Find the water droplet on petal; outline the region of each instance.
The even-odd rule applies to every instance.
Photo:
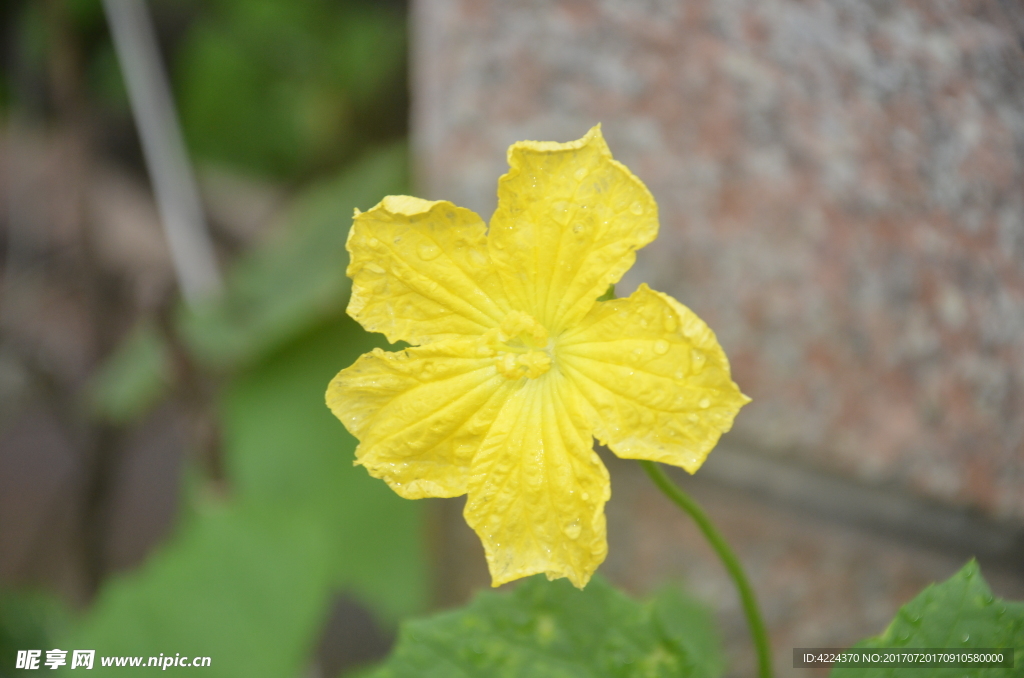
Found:
[[[678,321],[673,313],[670,313],[664,317],[664,327],[667,332],[675,332],[678,327]]]
[[[576,539],[580,536],[581,532],[581,527],[579,519],[575,519],[566,525],[564,529],[565,534],[571,539]]]
[[[590,496],[589,493],[585,492],[584,491],[581,495],[581,497],[584,501],[588,501]]]
[[[570,205],[563,201],[558,201],[552,207],[552,216],[560,225],[566,225],[569,219],[570,213]]]
[[[574,172],[574,176],[577,181],[582,181],[586,177],[589,172],[587,168],[581,167]]]
[[[418,249],[418,254],[421,259],[425,261],[430,261],[437,258],[440,254],[440,250],[437,246],[430,244],[421,244]]]
[[[691,350],[691,358],[692,372],[696,374],[701,372],[704,368],[706,363],[706,358],[703,353],[695,349]]]
[[[579,234],[583,232],[585,228],[583,224],[579,223],[575,223],[572,227],[573,234],[574,233]]]
[[[637,348],[632,351],[631,356],[633,362],[638,362],[643,359],[644,354],[644,350],[641,348]]]
[[[698,415],[694,413],[690,413],[688,416],[688,420],[693,423],[695,423],[699,421],[699,417]]]
[[[669,345],[667,341],[660,339],[655,342],[654,346],[654,350],[656,354],[662,355],[666,354],[669,349]]]
[[[644,211],[644,206],[638,201],[634,201],[631,205],[629,209],[635,215],[642,215]]]
[[[710,400],[707,398],[703,398],[698,403],[699,407],[703,409],[707,409],[710,405]]]

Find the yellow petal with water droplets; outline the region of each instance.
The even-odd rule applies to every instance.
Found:
[[[669,296],[642,285],[630,298],[599,302],[579,325],[561,337],[557,350],[559,368],[574,381],[585,403],[596,437],[620,457],[652,460],[682,467],[692,474],[699,468],[722,434],[730,429],[738,410],[749,401],[731,379],[728,361],[713,332],[693,312]]]
[[[530,314],[555,335],[584,317],[598,298],[634,264],[636,250],[651,242],[658,233],[657,204],[642,182],[624,166],[613,159],[597,125],[578,141],[562,144],[551,142],[519,142],[508,149],[509,172],[499,180],[497,209],[490,223],[489,250],[513,307]]]
[[[347,243],[351,261],[346,272],[354,280],[348,313],[370,331],[381,332],[392,342],[403,340],[413,344],[423,344],[454,336],[478,334],[498,324],[509,310],[500,281],[489,259],[484,224],[475,213],[446,201],[431,202],[408,196],[390,196],[365,213],[356,212]]]
[[[511,394],[474,460],[464,516],[483,542],[494,586],[537,573],[545,573],[549,579],[565,577],[581,589],[607,555],[604,507],[611,493],[607,470],[593,450],[593,442],[580,412],[576,409],[572,386],[560,375],[551,373],[527,382]]]
[[[330,383],[326,397],[328,406],[360,442],[356,451],[357,463],[364,465],[371,475],[383,479],[401,496],[412,499],[427,497],[452,497],[466,493],[472,458],[509,393],[517,384],[498,374],[492,357],[478,357],[479,341],[460,338],[396,352],[387,352],[377,349],[360,357],[353,365],[341,371]]]

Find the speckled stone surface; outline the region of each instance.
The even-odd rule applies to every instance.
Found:
[[[677,297],[710,323],[733,362],[735,380],[755,401],[740,414],[733,439],[758,451],[870,483],[881,484],[1002,519],[1024,522],[1024,51],[1024,10],[1010,2],[818,0],[419,0],[413,3],[414,142],[422,197],[446,198],[490,216],[508,144],[520,139],[571,140],[599,121],[614,154],[645,181],[661,205],[662,235],[644,251],[623,286],[626,293],[642,280]]]

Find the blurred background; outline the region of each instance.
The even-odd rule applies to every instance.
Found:
[[[747,565],[773,635],[779,675],[790,675],[791,647],[844,646],[882,631],[900,605],[976,556],[998,596],[1024,599],[1024,8],[1009,0],[687,0],[515,0],[151,0],[147,3],[202,208],[190,221],[209,275],[190,288],[190,268],[167,242],[176,225],[161,198],[161,168],[139,139],[139,113],[99,0],[8,0],[0,16],[0,676],[11,675],[17,648],[93,648],[106,655],[202,654],[213,658],[210,676],[337,676],[386,655],[400,618],[460,604],[489,583],[479,543],[461,519],[461,500],[406,502],[350,464],[354,442],[322,404],[327,380],[369,347],[385,344],[346,319],[345,239],[353,207],[367,209],[391,192],[449,199],[490,217],[507,145],[520,139],[571,140],[599,121],[614,154],[644,180],[660,204],[662,230],[617,291],[623,296],[644,281],[689,305],[717,332],[741,388],[754,399],[696,477],[674,476],[705,505]],[[733,675],[750,675],[754,664],[739,603],[725,574],[692,525],[654,492],[636,466],[603,453],[613,478],[606,577],[637,596],[676,582],[716,609]]]

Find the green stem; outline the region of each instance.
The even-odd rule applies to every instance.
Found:
[[[738,590],[758,656],[760,678],[772,678],[771,651],[765,626],[759,610],[755,595],[738,559],[722,536],[701,507],[675,484],[656,463],[641,459],[640,464],[660,490],[695,521],[724,564]]]

